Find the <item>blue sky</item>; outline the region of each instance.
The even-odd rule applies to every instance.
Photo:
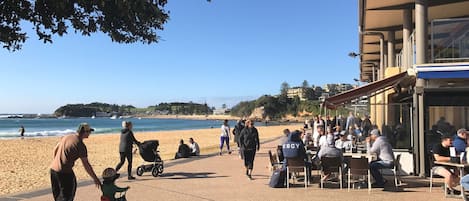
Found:
[[[170,12],[170,20],[159,34],[162,38],[162,42],[149,45],[140,43],[130,44],[113,43],[109,37],[100,33],[94,34],[90,37],[74,34],[72,29],[65,37],[55,37],[53,44],[43,44],[26,24],[23,28],[30,34],[21,51],[9,52],[5,49],[0,49],[0,94],[0,113],[51,113],[57,108],[65,104],[99,102],[133,105],[137,107],[145,107],[163,102],[182,101],[207,102],[210,106],[219,107],[224,103],[231,106],[242,100],[252,100],[264,94],[274,95],[279,93],[281,83],[285,81],[292,86],[299,86],[306,79],[310,84],[321,85],[328,83],[354,83],[353,78],[359,77],[358,59],[351,59],[347,54],[358,49],[358,36],[357,1],[351,0],[314,1],[308,0],[284,1],[260,0],[240,0],[236,1],[222,0],[212,0],[211,4],[203,0],[179,1],[170,0],[166,7]]]

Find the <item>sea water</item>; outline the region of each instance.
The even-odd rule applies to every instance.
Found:
[[[16,138],[20,136],[19,131],[20,126],[24,126],[25,130],[25,137],[36,137],[57,136],[61,136],[75,132],[79,124],[85,122],[95,129],[95,133],[100,134],[119,133],[121,129],[121,122],[124,120],[133,122],[133,132],[159,131],[178,130],[207,129],[208,128],[218,128],[222,125],[223,121],[217,120],[198,120],[176,119],[165,119],[143,118],[114,119],[106,118],[65,118],[61,119],[51,118],[38,119],[18,118],[0,118],[0,139]],[[230,121],[229,126],[234,127],[236,121]]]

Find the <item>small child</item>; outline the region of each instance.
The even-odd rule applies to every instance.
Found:
[[[119,179],[120,174],[117,174],[116,170],[112,168],[106,168],[103,172],[102,176],[103,178],[103,185],[101,186],[101,190],[103,194],[101,197],[101,201],[126,201],[125,194],[125,193],[130,187],[121,188],[115,185],[115,181],[118,177]],[[121,196],[117,198],[115,196],[116,192],[121,192]]]

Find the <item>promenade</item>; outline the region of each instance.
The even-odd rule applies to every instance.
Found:
[[[270,201],[279,200],[293,200],[297,201],[304,200],[355,200],[359,201],[368,200],[410,200],[414,201],[421,200],[457,200],[453,198],[444,198],[441,186],[442,179],[436,179],[436,185],[430,194],[429,189],[429,180],[412,177],[403,177],[403,187],[396,191],[391,178],[384,189],[373,189],[370,195],[366,189],[352,189],[348,193],[346,187],[340,191],[338,185],[328,184],[325,189],[320,189],[318,183],[318,175],[306,190],[301,182],[298,182],[289,189],[273,189],[268,186],[270,172],[268,168],[268,150],[275,150],[277,140],[270,140],[261,144],[261,150],[257,153],[253,173],[253,180],[249,180],[245,175],[243,161],[235,154],[218,156],[213,154],[193,158],[168,161],[165,165],[165,170],[161,177],[152,177],[150,171],[132,181],[126,180],[126,175],[122,175],[117,181],[117,185],[122,187],[127,185],[131,187],[126,196],[131,201],[157,200],[174,201],[188,200],[192,201],[249,200],[255,201],[260,200]],[[18,200],[39,201],[48,201],[53,200],[49,189],[38,190],[38,191],[21,193],[0,198],[0,201],[14,201]],[[101,193],[90,181],[81,181],[78,186],[76,197],[76,201],[88,201],[99,200]],[[317,171],[313,171],[313,175],[317,175]],[[134,164],[135,169],[140,164]]]

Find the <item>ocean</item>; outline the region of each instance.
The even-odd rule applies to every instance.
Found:
[[[132,121],[134,132],[158,131],[179,130],[205,129],[210,128],[219,128],[223,122],[219,120],[198,120],[176,119],[131,118],[125,119],[95,118],[69,118],[59,119],[51,118],[39,119],[17,118],[0,118],[0,139],[5,139],[18,138],[21,125],[25,127],[25,137],[36,137],[61,136],[75,132],[80,123],[85,122],[95,129],[95,133],[99,134],[120,133],[121,127],[121,123],[123,120]],[[230,127],[234,127],[236,121],[229,121]]]

